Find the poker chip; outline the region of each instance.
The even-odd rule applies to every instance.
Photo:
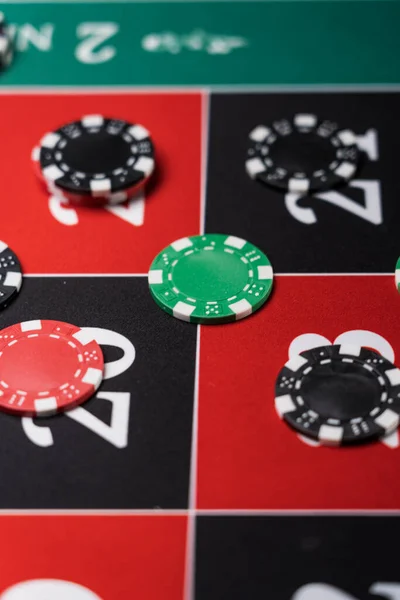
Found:
[[[107,118],[100,115],[86,115],[81,120],[68,123],[55,131],[46,134],[32,153],[32,159],[38,166],[39,171],[46,184],[58,188],[70,195],[84,195],[108,200],[117,194],[126,195],[120,201],[126,200],[128,193],[143,185],[153,172],[155,165],[153,144],[148,131],[141,125],[122,120]]]
[[[338,445],[355,443],[375,439],[394,431],[399,426],[400,404],[400,371],[395,365],[373,350],[353,345],[329,345],[308,350],[290,359],[279,373],[276,384],[275,406],[278,413],[293,429],[326,445]]]
[[[0,10],[0,68],[2,69],[8,67],[12,61],[13,57],[13,45],[11,35],[8,26],[6,22],[4,13]]]
[[[13,325],[0,331],[0,410],[20,415],[49,416],[82,403],[93,395],[102,381],[104,365],[103,355],[99,346],[88,331],[67,323],[49,320],[32,320]]]
[[[168,313],[181,320],[197,323],[214,324],[235,321],[250,315],[264,304],[271,292],[273,283],[273,271],[268,257],[251,243],[235,236],[218,234],[205,234],[179,239],[163,250],[156,256],[150,268],[148,281],[151,293],[156,303]]]
[[[395,275],[395,281],[396,287],[400,294],[400,257],[399,257],[396,264]]]
[[[56,197],[65,203],[66,202],[72,206],[77,207],[85,207],[92,208],[117,205],[129,201],[140,192],[141,186],[136,186],[127,190],[113,193],[103,196],[98,196],[94,197],[90,195],[72,193],[57,187],[53,182],[46,182],[40,177],[41,188],[49,194]]]
[[[16,296],[20,290],[22,283],[22,272],[20,263],[15,253],[8,247],[6,243],[0,240],[0,308],[5,308]]]
[[[303,194],[333,187],[349,180],[355,175],[359,162],[359,151],[355,135],[350,129],[340,129],[333,121],[321,120],[314,114],[295,114],[293,118],[274,121],[271,125],[259,125],[250,132],[246,163],[246,170],[250,177],[284,191]]]

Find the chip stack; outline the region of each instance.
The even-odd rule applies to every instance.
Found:
[[[155,166],[154,147],[149,133],[144,126],[119,119],[111,118],[97,114],[84,116],[81,120],[68,123],[56,130],[45,134],[39,145],[35,147],[32,154],[35,170],[41,181],[52,194],[68,200],[72,205],[100,206],[107,204],[119,204],[132,198],[145,184],[152,174]]]

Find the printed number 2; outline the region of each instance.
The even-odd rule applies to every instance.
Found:
[[[81,406],[65,413],[65,416],[77,422],[108,442],[118,448],[125,448],[128,443],[128,434],[130,399],[130,392],[119,392],[106,391],[95,394],[97,398],[110,402],[112,407],[110,426],[105,423]],[[105,364],[104,380],[111,379],[126,371],[134,362],[136,353],[133,344],[124,336],[116,332],[99,328],[84,327],[84,329],[91,332],[95,340],[100,344],[117,347],[123,351],[123,356],[119,359]],[[53,437],[50,427],[36,425],[32,418],[25,416],[22,420],[22,427],[25,434],[31,442],[40,447],[51,447],[54,443]]]

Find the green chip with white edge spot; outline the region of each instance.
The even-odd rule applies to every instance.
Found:
[[[177,318],[189,322],[207,324],[217,324],[235,321],[250,315],[263,305],[271,293],[273,282],[273,269],[267,256],[254,245],[236,236],[220,234],[203,234],[179,239],[160,252],[152,262],[149,273],[149,285],[152,296],[158,305],[167,312]]]
[[[400,257],[399,257],[396,263],[395,274],[395,281],[396,287],[400,294]]]

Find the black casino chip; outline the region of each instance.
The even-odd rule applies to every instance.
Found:
[[[153,144],[148,131],[141,125],[122,120],[107,118],[100,115],[87,115],[80,120],[69,123],[43,137],[39,146],[34,149],[33,157],[38,163],[43,179],[49,184],[72,193],[104,197],[110,194],[138,187],[152,174],[155,165]]]
[[[22,283],[22,269],[17,255],[8,247],[6,243],[0,240],[0,309],[5,308],[17,295],[20,290]]]
[[[305,194],[332,188],[351,179],[355,174],[359,165],[360,155],[355,135],[350,129],[340,129],[337,124],[331,121],[323,120],[312,114],[297,114],[291,119],[281,119],[267,126],[259,125],[250,132],[246,163],[246,170],[250,177],[286,192]]]
[[[279,373],[276,383],[275,394],[275,406],[279,416],[298,432],[319,441],[323,444],[334,446],[368,441],[392,432],[399,426],[400,404],[400,371],[396,366],[376,352],[366,348],[349,345],[330,345],[308,350],[290,359]]]
[[[13,51],[13,43],[11,35],[7,24],[5,18],[4,13],[0,11],[0,69],[3,69],[9,66],[13,59],[14,52]]]

